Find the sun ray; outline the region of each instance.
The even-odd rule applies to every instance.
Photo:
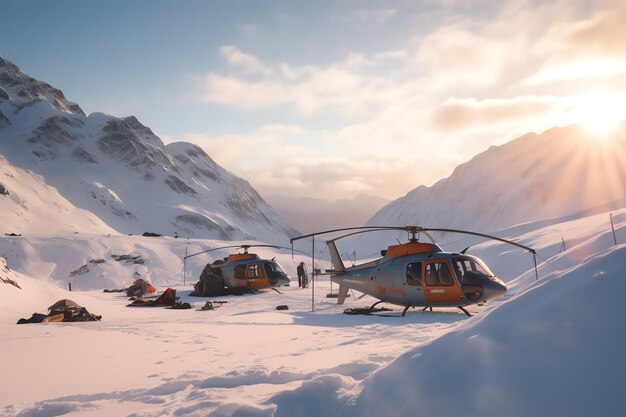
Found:
[[[607,92],[597,91],[573,98],[571,108],[573,121],[580,123],[597,139],[601,140],[606,139],[613,133],[621,122],[626,119],[626,95],[613,92]]]

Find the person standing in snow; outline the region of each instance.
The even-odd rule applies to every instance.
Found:
[[[297,274],[298,278],[299,288],[306,288],[306,277],[305,266],[304,262],[300,262],[300,263],[297,268]]]

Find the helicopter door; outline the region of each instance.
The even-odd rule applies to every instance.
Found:
[[[246,268],[246,279],[248,287],[256,287],[263,286],[267,285],[267,281],[265,278],[265,273],[262,264],[248,264]]]
[[[405,302],[409,304],[422,303],[424,302],[423,284],[422,275],[422,264],[421,260],[416,262],[411,262],[406,265],[406,277],[404,285]]]
[[[424,292],[427,304],[449,303],[453,304],[457,302],[461,302],[463,298],[461,291],[452,274],[452,269],[447,259],[442,259],[438,260],[430,260],[424,262],[423,273]]]
[[[246,283],[245,272],[246,266],[244,265],[236,265],[233,272],[235,284],[236,287],[243,287],[247,285]]]

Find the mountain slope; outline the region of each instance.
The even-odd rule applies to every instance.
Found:
[[[85,114],[79,106],[66,100],[62,92],[21,72],[18,67],[0,57],[0,151],[12,165],[38,173],[65,198],[78,207],[92,212],[111,228],[121,233],[140,233],[148,231],[171,235],[225,239],[255,239],[280,243],[297,233],[286,221],[271,208],[247,182],[221,168],[199,147],[185,143],[164,145],[161,139],[134,117],[119,118],[100,113]]]
[[[551,129],[539,135],[529,134],[498,147],[493,146],[455,169],[451,176],[438,182],[431,187],[421,186],[383,208],[368,221],[368,225],[400,225],[413,224],[434,227],[463,228],[480,231],[491,231],[523,222],[552,217],[560,217],[577,213],[599,205],[626,198],[626,124],[622,126],[609,137],[602,140],[578,126]]]
[[[54,234],[72,231],[84,233],[101,234],[116,233],[93,213],[78,208],[58,193],[56,189],[46,184],[42,177],[29,171],[13,167],[0,154],[0,211],[2,215],[0,221],[0,234],[15,233],[19,234],[33,232],[33,233]]]

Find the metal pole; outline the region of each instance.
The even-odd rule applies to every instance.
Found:
[[[312,305],[311,310],[313,313],[314,309],[314,294],[315,288],[314,269],[315,267],[314,260],[315,240],[314,235],[313,234],[312,245],[312,261],[311,276],[312,296]]]
[[[614,242],[615,247],[617,244],[615,232],[612,216],[612,213],[610,213],[610,220],[612,231]]]
[[[183,284],[185,287],[186,279],[186,263],[188,247],[186,246],[185,256],[184,261],[184,269]]]
[[[536,275],[536,280],[538,280],[538,272],[537,267],[536,254],[533,252],[534,267]]]

